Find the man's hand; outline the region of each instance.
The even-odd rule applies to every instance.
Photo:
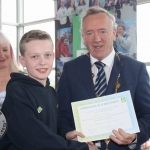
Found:
[[[89,150],[99,150],[95,145],[91,146],[93,145],[87,145],[89,146]]]
[[[77,132],[76,130],[72,131],[71,131],[66,134],[66,139],[69,140],[73,140],[77,141],[77,136],[79,136],[83,138],[85,137],[81,132]]]
[[[120,127],[117,132],[117,130],[115,130],[111,131],[115,134],[114,135],[110,135],[110,139],[112,140],[119,145],[128,145],[132,143],[135,139],[136,138],[136,134],[131,134],[124,132],[124,129],[123,131]]]

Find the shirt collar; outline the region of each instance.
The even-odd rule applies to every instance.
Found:
[[[110,67],[112,66],[114,60],[115,54],[114,47],[112,51],[106,58],[105,58],[102,60],[100,61],[102,62],[107,66]],[[99,61],[99,60],[95,58],[90,54],[91,65],[92,65],[97,61]]]

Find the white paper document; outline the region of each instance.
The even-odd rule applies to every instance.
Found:
[[[109,138],[109,135],[113,134],[112,131],[114,129],[118,130],[118,128],[122,128],[125,132],[130,133],[135,133],[139,132],[139,128],[136,117],[131,97],[129,90],[124,92],[118,93],[106,96],[75,102],[71,103],[73,112],[76,129],[77,131],[82,132],[85,136],[85,138],[82,138],[78,137],[78,140],[81,142],[94,141],[98,140],[107,139]]]

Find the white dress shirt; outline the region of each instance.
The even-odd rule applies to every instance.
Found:
[[[111,53],[105,58],[102,60],[100,61],[103,62],[105,65],[104,70],[104,72],[105,70],[107,85],[110,77],[111,72],[114,62],[115,53],[114,48]],[[91,70],[94,75],[93,80],[94,85],[96,80],[96,79],[98,71],[98,69],[94,63],[97,61],[99,61],[99,60],[95,58],[91,55],[90,54],[91,66],[92,64]]]

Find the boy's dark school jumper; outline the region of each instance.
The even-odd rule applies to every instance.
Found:
[[[87,150],[89,149],[87,144],[69,140],[66,140],[62,137],[58,135],[59,123],[59,119],[57,105],[57,101],[56,94],[55,90],[51,87],[48,79],[45,87],[39,82],[25,75],[18,73],[11,73],[11,79],[8,83],[6,90],[6,97],[2,107],[2,111],[7,119],[8,127],[5,136],[0,139],[0,150],[58,150]]]

